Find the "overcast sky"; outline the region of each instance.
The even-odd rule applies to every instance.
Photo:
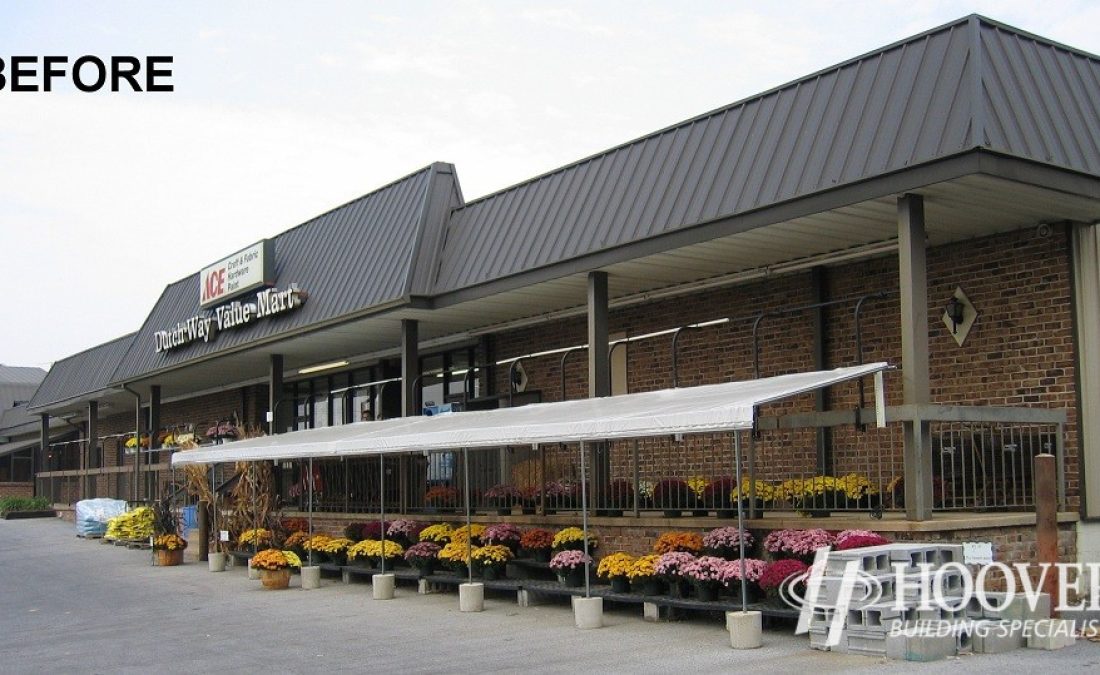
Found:
[[[298,2],[281,3],[97,3],[5,2],[0,5],[0,55],[172,55],[174,93],[86,94],[64,86],[51,93],[0,93],[0,247],[6,284],[0,344],[0,364],[43,366],[138,328],[166,285],[250,243],[268,237],[438,160],[455,163],[466,198],[478,197],[622,142],[767,89],[974,11],[1090,52],[1100,53],[1100,2],[1059,1],[935,2],[879,0],[875,2]]]

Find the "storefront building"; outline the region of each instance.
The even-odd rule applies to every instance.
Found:
[[[973,15],[475,200],[464,201],[455,167],[440,162],[221,260],[169,286],[137,332],[56,363],[30,403],[48,448],[53,418],[82,424],[84,443],[64,468],[36,458],[36,490],[63,504],[88,496],[162,497],[175,482],[162,441],[333,426],[376,419],[656,390],[885,361],[899,367],[887,375],[888,426],[868,426],[869,391],[854,383],[761,411],[749,458],[752,476],[771,487],[800,477],[856,475],[873,485],[874,499],[832,501],[829,526],[888,530],[897,537],[993,541],[1000,560],[1028,560],[1035,541],[1030,461],[1043,451],[1058,455],[1063,557],[1098,559],[1091,523],[1100,513],[1100,423],[1094,417],[1100,389],[1100,59]],[[695,437],[609,443],[593,448],[594,526],[609,545],[630,550],[657,528],[712,528],[728,506],[729,452],[720,439]],[[482,451],[472,460],[473,497],[491,521],[570,523],[577,518],[575,447]],[[378,511],[415,513],[448,505],[424,500],[432,487],[455,487],[457,456],[446,454],[388,459],[383,466],[350,459],[319,462],[318,506],[332,526]],[[761,529],[806,524],[791,502],[757,497],[751,524]],[[280,496],[289,512],[301,507],[303,468],[289,461],[279,467]],[[497,514],[493,486],[515,487],[525,502]],[[125,447],[137,427],[151,431],[148,449]],[[383,495],[376,486],[380,469],[395,477]]]
[[[41,369],[30,367],[14,367],[0,364],[0,499],[7,497],[30,497],[33,493],[33,481],[32,456],[39,442],[36,419],[27,413],[26,404],[44,378],[47,373]]]

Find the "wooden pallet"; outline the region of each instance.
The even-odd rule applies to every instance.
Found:
[[[102,539],[104,535],[95,533],[91,534],[84,534],[78,533],[76,536],[83,539],[90,540]]]

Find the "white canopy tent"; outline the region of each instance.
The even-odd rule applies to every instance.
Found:
[[[318,458],[378,455],[380,462],[386,454],[463,449],[464,457],[469,449],[571,442],[581,443],[581,510],[585,552],[588,556],[588,515],[584,452],[585,442],[698,433],[735,432],[753,428],[758,406],[861,377],[874,375],[877,424],[885,427],[883,372],[890,366],[881,362],[832,370],[790,374],[761,379],[598,398],[558,402],[441,416],[413,417],[313,429],[234,442],[213,448],[178,452],[172,456],[172,466],[247,461],[308,459],[310,466],[310,531],[312,535],[312,460]],[[734,433],[735,485],[742,485],[740,434]],[[468,461],[463,461],[466,522],[469,528],[471,520]],[[744,544],[741,540],[742,611],[746,611]],[[585,598],[591,596],[590,569],[585,566]],[[739,499],[737,511],[738,528],[743,528],[744,510]],[[380,490],[384,493],[384,470],[379,470]],[[469,583],[473,585],[473,571],[469,569]],[[468,541],[467,558],[469,567],[470,553]]]
[[[890,367],[882,362],[832,370],[791,374],[753,380],[656,391],[609,397],[536,404],[519,407],[437,416],[399,418],[306,430],[233,442],[212,448],[177,452],[172,456],[172,466],[243,461],[283,460],[451,450],[567,442],[578,442],[743,430],[752,428],[758,406],[850,380],[875,374],[876,403],[880,424],[884,424],[882,372]]]

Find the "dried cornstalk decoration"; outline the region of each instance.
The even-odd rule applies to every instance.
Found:
[[[239,462],[234,465],[237,479],[229,496],[227,506],[228,512],[225,519],[226,527],[234,540],[245,530],[267,527],[269,518],[275,510],[274,474],[271,462]]]
[[[268,528],[272,515],[276,509],[276,493],[273,466],[271,462],[236,462],[235,467],[236,481],[233,485],[227,501],[226,529],[230,530],[231,538],[235,541],[244,530],[259,528]],[[238,439],[256,438],[265,435],[261,427],[241,427]]]
[[[555,454],[547,453],[545,457],[545,466],[547,477],[543,477],[543,466],[537,457],[518,462],[512,467],[512,482],[520,491],[526,494],[536,494],[542,485],[549,480],[555,480],[565,477],[572,477],[574,473],[574,466],[571,457],[562,457]]]
[[[229,482],[232,486],[230,493],[220,499],[220,512],[217,520],[218,530],[229,530],[231,541],[236,541],[243,530],[264,527],[275,506],[274,476],[271,464],[266,462],[238,462],[234,466],[236,480]],[[210,472],[214,470],[213,465],[189,465],[184,467],[188,493],[196,498],[212,517],[213,489]],[[255,426],[240,429],[238,439],[251,438],[265,435],[261,429]],[[219,541],[218,532],[211,530],[212,550],[224,550],[224,544]],[[194,440],[181,446],[181,452],[201,447]]]

